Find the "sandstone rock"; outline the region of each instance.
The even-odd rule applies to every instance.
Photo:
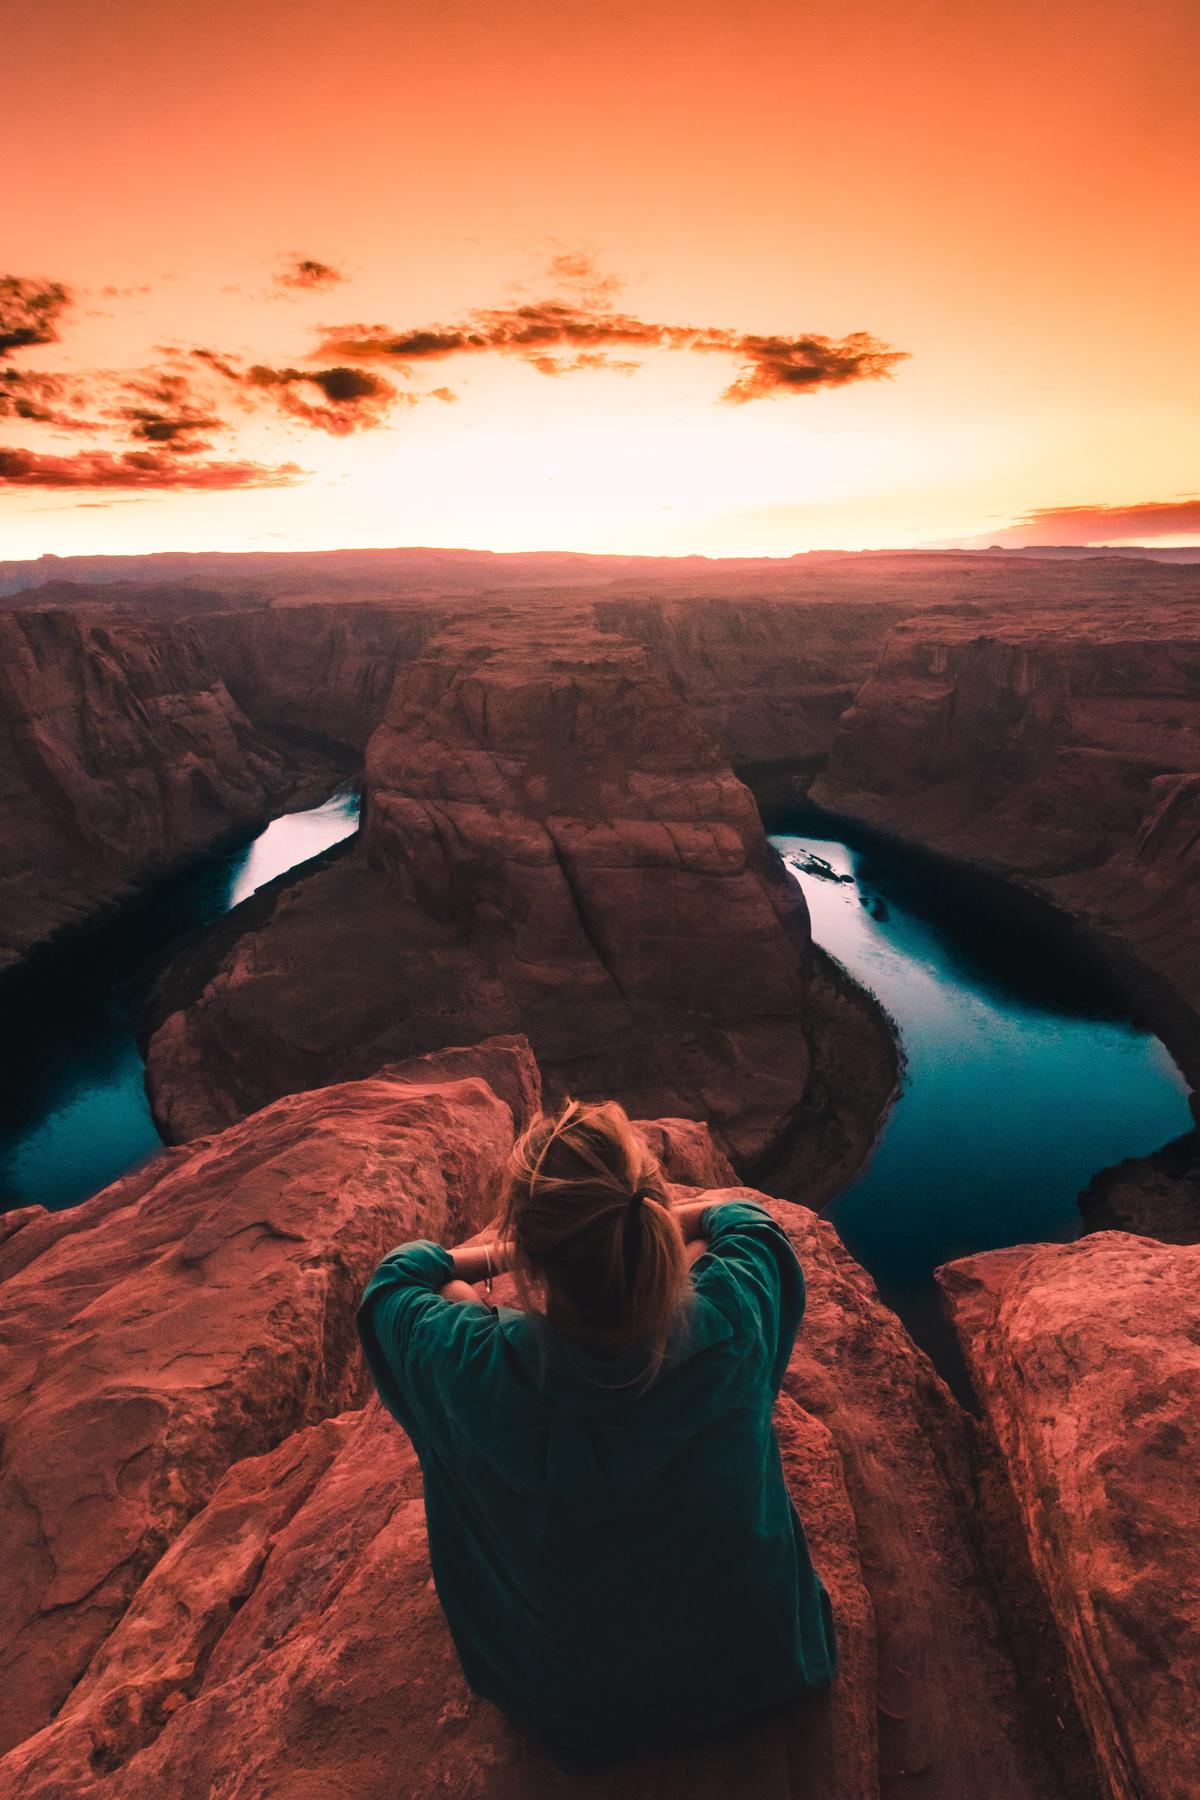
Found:
[[[272,1800],[372,1800],[441,1794],[499,1800],[546,1793],[567,1800],[719,1800],[895,1800],[919,1790],[949,1800],[1051,1800],[1063,1793],[1041,1750],[964,1514],[971,1436],[968,1422],[828,1227],[808,1212],[774,1203],[806,1267],[810,1309],[776,1414],[786,1472],[838,1616],[843,1669],[833,1692],[669,1756],[589,1779],[565,1775],[464,1686],[429,1578],[417,1463],[404,1435],[376,1404],[304,1425],[305,1406],[294,1406],[294,1429],[261,1454],[227,1436],[220,1447],[229,1464],[126,1588],[72,1666],[79,1677],[52,1720],[0,1763],[4,1800]],[[426,1129],[433,1100],[454,1114],[482,1160],[447,1163],[441,1205],[456,1231],[480,1217],[478,1185],[505,1138],[493,1138],[497,1105],[478,1082],[424,1089],[374,1082],[286,1100],[181,1159],[174,1184],[177,1200],[216,1156],[235,1168],[260,1135],[260,1182],[291,1163],[286,1134],[322,1192],[336,1171],[313,1156],[316,1119],[342,1117],[347,1165],[358,1168],[354,1214],[397,1162],[420,1229],[438,1230],[413,1168],[432,1174]],[[237,1319],[264,1274],[229,1255],[243,1215],[225,1233],[224,1304]],[[641,1127],[698,1174],[709,1157],[697,1127],[658,1120]],[[213,1414],[239,1389],[241,1363],[212,1370],[214,1389],[190,1379],[193,1407]],[[127,1502],[113,1483],[92,1502],[97,1564]],[[60,1475],[82,1442],[82,1420],[42,1417]],[[188,1272],[169,1273],[157,1245],[158,1293],[195,1307]],[[344,1367],[324,1387],[331,1412],[352,1384]],[[380,1134],[371,1185],[357,1131]],[[294,1241],[275,1236],[271,1263],[291,1263]],[[42,1269],[55,1306],[56,1268]]]
[[[828,766],[811,788],[818,803],[1022,881],[1092,928],[1128,974],[1192,1069],[1200,1069],[1200,912],[1197,905],[1200,793],[1200,609],[1185,589],[1172,607],[1150,603],[1136,612],[1101,583],[1088,604],[1057,612],[1032,601],[1028,611],[917,615],[893,632],[877,668],[838,725]]]
[[[1105,622],[917,618],[894,630],[877,668],[839,724],[828,768],[814,791],[822,803],[860,805],[863,796],[874,815],[937,844],[1014,871],[1050,875],[1112,855],[1136,831],[1151,779],[1164,768],[1200,754],[1200,661],[1176,624],[1150,621],[1140,642],[1113,637]]]
[[[361,754],[385,707],[399,669],[416,658],[437,624],[437,614],[428,608],[330,602],[255,609],[221,609],[198,616],[194,627],[236,702],[254,723],[288,738]]]
[[[1191,1800],[1200,1789],[1200,1536],[1197,1532],[1197,1495],[1200,1490],[1200,1251],[1104,1231],[1066,1245],[1025,1246],[955,1262],[938,1273],[987,1419],[1000,1448],[1024,1520],[1030,1552],[1063,1640],[1081,1714],[1095,1746],[1107,1793],[1117,1800]]]
[[[221,841],[263,825],[287,788],[287,771],[239,711],[187,625],[83,611],[0,611],[0,809],[4,871],[0,875],[0,970],[15,964],[30,948]]]
[[[883,1023],[811,953],[803,898],[769,853],[752,799],[683,704],[635,647],[583,628],[574,614],[545,609],[534,621],[494,606],[486,617],[457,620],[402,677],[368,752],[362,846],[265,901],[263,921],[173,990],[168,979],[148,1051],[148,1085],[163,1134],[174,1139],[227,1123],[285,1090],[357,1074],[433,1045],[517,1030],[530,1036],[552,1094],[616,1095],[635,1113],[706,1116],[743,1167],[753,1168],[803,1116],[814,1193],[862,1156],[894,1081],[894,1059]],[[840,1055],[853,1071],[845,1084],[824,1077]]]
[[[51,1718],[123,1612],[144,1577],[231,1464],[363,1398],[366,1384],[352,1321],[358,1294],[383,1250],[412,1235],[463,1237],[494,1210],[497,1177],[514,1135],[513,1112],[464,1061],[453,1077],[412,1082],[389,1076],[284,1099],[249,1123],[162,1159],[70,1212],[27,1222],[0,1250],[3,1287],[0,1483],[0,1605],[6,1624],[0,1652],[0,1742],[10,1745]],[[502,1067],[511,1086],[536,1094],[536,1068],[512,1045],[483,1047],[480,1068]]]
[[[1200,1244],[1200,1133],[1192,1130],[1145,1157],[1128,1159],[1098,1173],[1079,1195],[1079,1209],[1090,1230],[1117,1230],[1150,1236],[1169,1243]]]
[[[890,627],[902,617],[906,602],[897,598],[842,596],[837,604],[809,598],[809,583],[796,579],[797,593],[787,597],[713,597],[704,593],[677,600],[668,594],[636,600],[598,599],[592,608],[599,627],[643,644],[735,766],[785,764],[812,772],[827,758],[838,720],[874,667]]]
[[[805,1796],[869,1800],[875,1786],[869,1610],[858,1573],[853,1521],[828,1433],[798,1408],[787,1407],[783,1429],[789,1472],[816,1505],[814,1543],[845,1624],[847,1675],[831,1700],[818,1700],[680,1754],[585,1780],[567,1776],[465,1687],[430,1581],[417,1460],[402,1432],[375,1405],[292,1437],[273,1454],[237,1465],[155,1570],[56,1723],[9,1758],[4,1792],[16,1800],[68,1795],[163,1797],[339,1795],[419,1800],[429,1795],[513,1797],[535,1794],[619,1796]]]
[[[1106,863],[1082,876],[1065,876],[1052,885],[1059,902],[1102,931],[1114,932],[1134,948],[1139,959],[1189,1005],[1193,1016],[1200,1015],[1200,772],[1159,776],[1150,783],[1142,816],[1131,838]],[[1191,1049],[1190,1061],[1200,1068],[1200,1029],[1180,1033]]]

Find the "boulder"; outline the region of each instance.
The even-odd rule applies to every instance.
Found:
[[[1167,1245],[1117,1232],[1097,1232],[1071,1244],[1023,1246],[953,1262],[938,1273],[980,1400],[1016,1496],[1033,1564],[1062,1639],[1081,1716],[1093,1742],[1105,1793],[1115,1800],[1192,1800],[1200,1790],[1200,1531],[1200,1247]]]
[[[21,1560],[42,1587],[7,1600],[20,1625],[5,1670],[12,1750],[0,1764],[4,1800],[319,1800],[420,1800],[435,1794],[502,1800],[543,1793],[569,1800],[876,1800],[921,1792],[951,1800],[1061,1800],[1066,1792],[1042,1743],[1035,1705],[969,1522],[971,1424],[828,1227],[805,1209],[768,1202],[791,1235],[806,1274],[810,1303],[776,1415],[786,1473],[838,1618],[842,1670],[833,1690],[672,1754],[591,1778],[567,1775],[465,1687],[430,1581],[418,1463],[402,1431],[366,1394],[365,1374],[347,1340],[354,1296],[380,1249],[405,1234],[461,1237],[485,1218],[515,1121],[479,1076],[425,1083],[388,1076],[285,1099],[95,1203],[95,1228],[74,1224],[9,1279],[31,1353],[20,1377],[5,1477],[13,1524],[30,1529],[17,1504],[27,1496],[38,1531]],[[695,1124],[663,1119],[639,1127],[687,1177],[720,1169]],[[483,1060],[514,1056],[516,1046],[483,1046]],[[65,1398],[69,1341],[74,1403]]]
[[[520,1120],[463,1057],[453,1075],[413,1080],[391,1075],[287,1098],[220,1136],[167,1155],[74,1210],[26,1222],[0,1249],[3,1443],[0,1447],[0,1606],[6,1625],[0,1652],[0,1744],[10,1745],[52,1718],[163,1552],[234,1462],[272,1448],[290,1434],[362,1400],[367,1386],[352,1320],[358,1296],[381,1253],[409,1236],[464,1237],[494,1212],[498,1176]],[[537,1074],[527,1051],[511,1044],[483,1048],[479,1067],[500,1070],[514,1090],[535,1097]]]

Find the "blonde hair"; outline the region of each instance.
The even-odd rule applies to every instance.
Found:
[[[687,1285],[683,1237],[671,1207],[661,1164],[632,1128],[625,1110],[616,1102],[590,1103],[568,1100],[556,1116],[540,1115],[518,1140],[510,1157],[503,1193],[504,1235],[512,1241],[518,1291],[526,1305],[535,1309],[534,1285],[542,1284],[546,1318],[563,1338],[586,1350],[615,1357],[642,1346],[647,1354],[645,1380],[659,1372]]]

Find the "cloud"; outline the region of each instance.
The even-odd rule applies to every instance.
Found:
[[[1200,496],[1185,496],[1165,501],[1146,501],[1122,505],[1078,505],[1032,509],[1008,526],[975,541],[1017,548],[1069,544],[1093,544],[1174,535],[1200,534]]]
[[[308,370],[292,367],[278,368],[263,364],[246,365],[206,349],[195,349],[191,356],[235,385],[252,405],[256,395],[266,395],[287,415],[334,436],[382,427],[395,404],[416,405],[419,395],[400,393],[384,376],[359,368],[344,365]]]
[[[89,403],[87,394],[76,378],[18,369],[11,367],[0,367],[0,421],[8,418],[49,426],[60,431],[94,430],[94,421],[86,416]]]
[[[0,357],[7,357],[15,350],[59,341],[58,322],[61,315],[73,302],[69,291],[60,283],[25,279],[9,275],[0,278]]]
[[[195,456],[212,448],[206,433],[228,429],[216,413],[195,398],[185,377],[169,373],[158,373],[145,378],[135,378],[126,384],[124,391],[128,398],[125,404],[118,405],[108,416],[128,427],[128,435],[135,441],[168,447],[174,456]]]
[[[287,292],[306,291],[325,291],[345,280],[345,276],[332,266],[316,259],[293,255],[287,259],[284,265],[274,277],[275,286]]]
[[[888,376],[895,365],[909,353],[891,350],[866,333],[858,331],[838,341],[812,334],[796,338],[741,336],[731,350],[745,365],[735,381],[720,396],[726,403],[741,404],[777,393],[802,392]]]
[[[584,251],[570,251],[554,256],[547,267],[549,275],[556,288],[569,290],[594,307],[609,305],[626,284],[623,278],[600,272],[593,253]]]
[[[611,359],[607,352],[664,350],[725,356],[740,365],[734,380],[720,393],[728,405],[886,377],[907,355],[860,331],[839,340],[813,334],[759,336],[720,327],[679,326],[650,321],[606,306],[602,300],[556,298],[504,308],[472,311],[461,323],[395,330],[383,325],[354,324],[326,330],[317,353],[352,363],[390,363],[407,375],[419,364],[470,355],[514,356],[547,376],[556,377],[605,366],[632,373],[637,361]],[[587,259],[556,258],[552,270],[567,261],[580,280],[590,279]]]
[[[313,350],[295,360],[252,362],[213,348],[155,345],[156,366],[54,373],[13,365],[17,353],[59,342],[60,324],[74,297],[63,283],[7,276],[0,279],[0,419],[86,439],[86,447],[65,455],[12,447],[0,451],[0,487],[193,490],[288,485],[304,474],[296,464],[238,460],[217,452],[213,439],[234,433],[238,415],[271,412],[336,438],[387,427],[398,411],[430,400],[453,405],[458,395],[449,387],[397,386],[423,367],[466,356],[510,356],[554,380],[597,369],[635,375],[645,353],[661,350],[726,358],[735,368],[719,398],[729,405],[889,376],[905,355],[861,331],[838,340],[816,335],[756,335],[725,328],[655,322],[616,306],[622,280],[600,271],[591,252],[572,250],[555,255],[549,266],[552,297],[471,311],[459,322],[404,328],[357,324],[321,327]],[[336,269],[313,258],[291,256],[275,278],[276,290],[321,292],[344,279]],[[101,289],[113,299],[142,290]]]
[[[134,451],[117,454],[101,450],[86,451],[67,456],[43,455],[25,450],[0,448],[0,488],[13,487],[52,489],[229,490],[293,485],[305,472],[292,462],[275,466],[233,461],[187,462],[161,450]]]

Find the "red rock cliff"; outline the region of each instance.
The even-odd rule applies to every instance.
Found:
[[[1023,1246],[954,1263],[939,1272],[959,1335],[1018,1502],[1034,1564],[1064,1641],[1077,1700],[1112,1800],[1191,1800],[1200,1790],[1200,1541],[1196,1528],[1200,1486],[1200,1251],[1104,1231],[1068,1245]]]
[[[5,1538],[22,1552],[4,1563],[6,1638],[0,1701],[10,1753],[0,1764],[4,1800],[200,1800],[204,1796],[423,1800],[433,1792],[505,1800],[537,1794],[666,1800],[897,1800],[916,1791],[982,1800],[1084,1800],[1045,1747],[1048,1669],[1014,1639],[970,1520],[975,1479],[971,1425],[828,1227],[804,1209],[776,1206],[807,1272],[809,1308],[776,1415],[787,1473],[838,1616],[843,1666],[835,1691],[694,1749],[596,1781],[565,1777],[464,1687],[430,1584],[417,1463],[401,1431],[371,1403],[350,1328],[353,1299],[382,1248],[412,1235],[457,1238],[484,1223],[515,1123],[536,1099],[536,1069],[511,1040],[282,1101],[211,1140],[174,1152],[68,1215],[24,1214],[0,1251],[11,1368],[0,1479]],[[674,1179],[729,1177],[699,1127],[666,1120],[646,1128]],[[1049,1691],[1061,1740],[1071,1706]],[[1019,1555],[1005,1567],[1005,1589],[1020,1585]]]
[[[27,950],[228,836],[263,823],[287,784],[283,766],[241,713],[187,625],[97,611],[0,611],[0,810],[4,865],[0,880],[0,968],[11,965]]]
[[[366,1072],[388,1057],[500,1030],[528,1033],[553,1091],[619,1095],[638,1113],[704,1116],[750,1165],[803,1115],[820,1141],[809,1160],[814,1184],[832,1181],[863,1153],[895,1074],[883,1024],[811,953],[803,899],[769,854],[752,799],[688,709],[635,646],[585,629],[574,616],[506,621],[496,613],[449,627],[401,677],[367,755],[363,845],[274,896],[262,922],[165,998],[149,1051],[149,1081],[158,1115],[175,1139],[227,1122],[287,1089]]]

